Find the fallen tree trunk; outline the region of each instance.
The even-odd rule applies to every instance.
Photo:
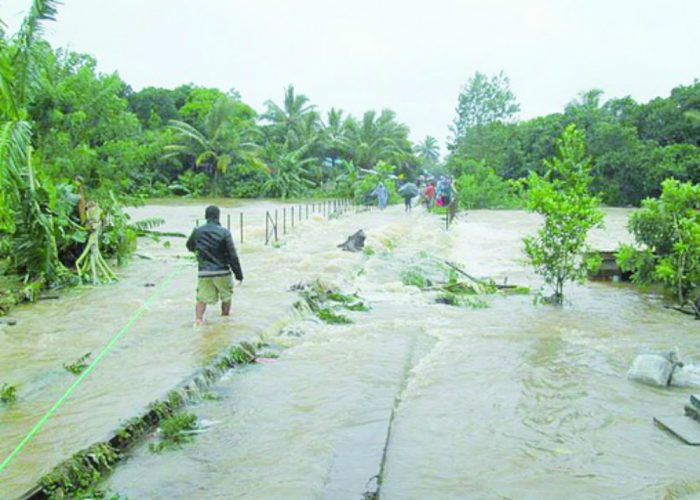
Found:
[[[472,276],[452,262],[446,261],[445,262],[448,266],[469,279],[475,283],[485,286],[494,286],[498,289],[512,289],[517,288],[517,285],[498,284],[494,283],[492,284],[483,280],[476,278]]]

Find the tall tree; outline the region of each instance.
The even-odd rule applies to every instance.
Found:
[[[510,88],[510,81],[503,71],[490,78],[477,71],[474,76],[463,86],[458,98],[458,104],[456,110],[457,116],[450,128],[453,134],[453,141],[456,142],[465,135],[468,129],[483,126],[495,122],[509,123],[515,120],[520,109],[516,99]]]

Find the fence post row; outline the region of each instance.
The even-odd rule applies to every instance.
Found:
[[[333,200],[325,200],[318,203],[318,208],[316,203],[294,206],[290,207],[290,216],[291,228],[295,228],[295,220],[297,216],[300,223],[304,218],[304,211],[306,220],[309,219],[310,214],[317,213],[330,217],[333,213],[339,214],[348,213],[352,205],[349,200],[343,199],[335,199]],[[273,239],[278,242],[279,209],[274,209],[274,219],[270,210],[266,210],[265,215],[265,246]],[[239,212],[239,235],[240,243],[244,244],[244,211]],[[283,207],[282,212],[283,222],[283,234],[287,235],[287,208]],[[455,217],[454,210],[449,210],[446,219],[447,229],[451,221]],[[232,219],[231,214],[227,214],[226,219],[226,227],[230,232],[232,228]],[[195,227],[199,227],[200,223],[200,218],[195,219]]]

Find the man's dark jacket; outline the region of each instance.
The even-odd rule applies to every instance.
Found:
[[[243,280],[243,275],[238,257],[235,249],[230,231],[220,225],[218,221],[208,220],[206,224],[194,229],[186,244],[188,250],[196,252],[200,277],[207,277],[228,275],[232,270],[237,280]]]

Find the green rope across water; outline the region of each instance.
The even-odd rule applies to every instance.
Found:
[[[183,268],[170,273],[158,287],[154,291],[152,295],[145,301],[131,317],[127,323],[113,336],[109,342],[100,352],[93,361],[79,376],[64,393],[42,417],[26,436],[4,460],[0,464],[0,474],[10,464],[15,457],[32,438],[37,434],[47,421],[51,417],[73,392],[78,386],[94,369],[99,362],[122,336],[129,331],[135,323],[160,296],[167,286],[178,274],[182,273],[185,269]]]

